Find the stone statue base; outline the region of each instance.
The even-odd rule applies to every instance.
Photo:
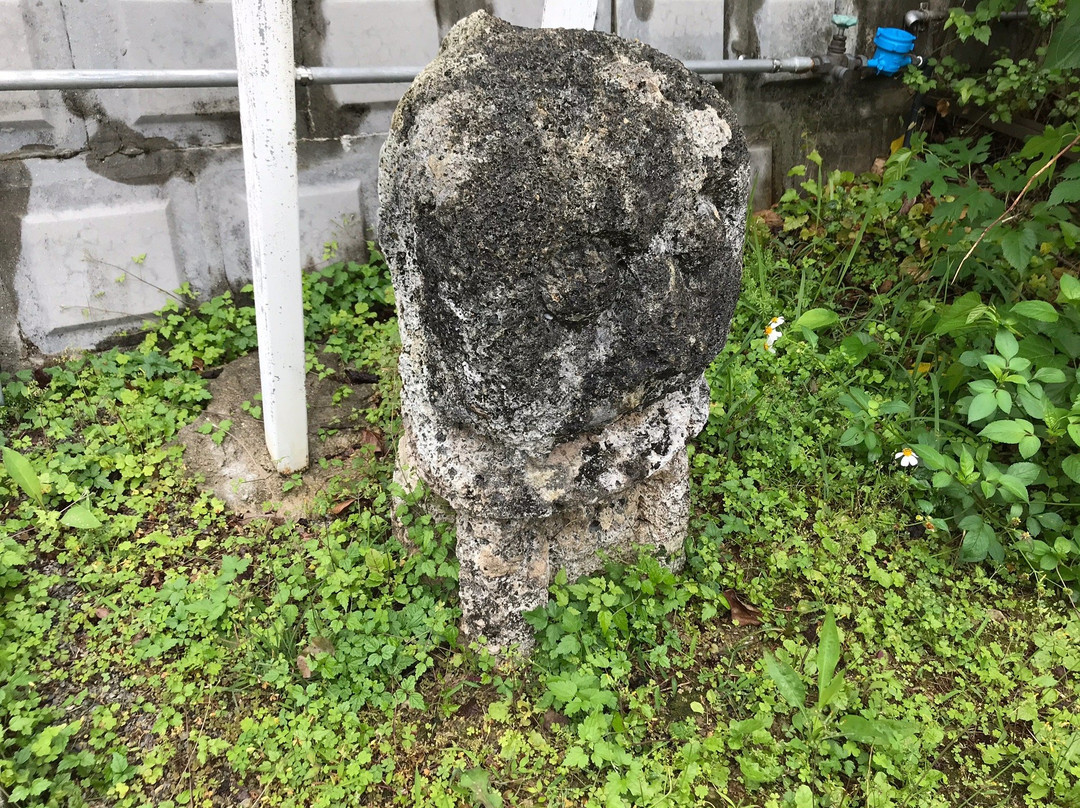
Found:
[[[525,651],[532,645],[532,632],[521,615],[546,603],[548,588],[560,570],[565,570],[570,581],[601,569],[606,558],[631,563],[643,548],[651,548],[662,562],[677,571],[684,562],[683,545],[687,530],[689,509],[688,455],[684,447],[653,475],[597,502],[572,506],[548,515],[519,518],[494,518],[488,513],[452,508],[418,473],[408,433],[400,441],[395,481],[405,491],[414,491],[422,482],[430,493],[417,506],[435,520],[455,522],[463,634],[473,638],[483,637],[492,652],[516,646]],[[404,527],[395,522],[395,532],[403,538]]]

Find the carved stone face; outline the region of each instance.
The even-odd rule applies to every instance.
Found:
[[[671,59],[643,45],[592,32],[518,29],[479,12],[454,28],[435,62],[419,77],[399,106],[382,157],[380,177],[380,237],[395,279],[403,339],[402,370],[406,399],[425,400],[448,421],[532,454],[546,454],[554,446],[692,384],[723,346],[738,293],[749,176],[746,147],[729,107],[711,87]]]

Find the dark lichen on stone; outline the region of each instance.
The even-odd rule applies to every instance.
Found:
[[[405,345],[404,384],[426,386],[416,393],[437,401],[445,418],[536,455],[690,385],[722,348],[739,287],[743,225],[749,178],[747,149],[730,108],[711,85],[649,46],[590,31],[521,29],[479,12],[453,28],[434,63],[422,73],[399,105],[384,152],[380,182],[380,236],[400,290],[403,325],[415,322],[426,343]]]

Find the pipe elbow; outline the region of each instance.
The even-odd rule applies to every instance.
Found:
[[[928,17],[926,10],[920,9],[913,9],[905,13],[904,20],[904,28],[910,30],[917,25],[926,21]]]

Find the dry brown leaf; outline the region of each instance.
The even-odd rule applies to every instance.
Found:
[[[97,607],[94,611],[95,616],[99,619],[105,619],[111,614],[110,610],[104,607]]]
[[[783,228],[784,221],[782,216],[772,209],[763,209],[754,213],[754,216],[773,231],[778,231]]]
[[[296,661],[297,667],[303,679],[310,679],[312,675],[312,671],[309,664],[308,659],[305,655],[302,654],[297,657]]]
[[[350,506],[356,502],[356,498],[351,498],[342,501],[333,506],[330,510],[330,513],[335,516],[339,515],[349,508]]]
[[[877,157],[874,161],[870,171],[871,174],[879,177],[883,176],[885,167],[888,159],[883,157]]]
[[[384,441],[381,435],[376,431],[368,429],[362,429],[359,440],[360,445],[368,445],[374,448],[375,454],[383,454],[386,450]]]
[[[929,267],[921,265],[919,261],[913,257],[907,256],[900,264],[900,269],[903,274],[907,275],[915,281],[920,283],[924,281],[929,277],[930,271]]]
[[[303,653],[306,655],[312,655],[316,653],[324,653],[332,656],[335,651],[335,648],[331,640],[325,637],[317,636],[310,640]]]
[[[568,718],[560,713],[551,708],[548,708],[543,718],[544,727],[547,729],[556,724],[563,726],[568,726],[570,722]]]
[[[943,98],[937,101],[936,107],[936,111],[939,116],[944,117],[949,114],[951,107],[950,103],[947,99]]]
[[[728,589],[724,591],[724,595],[729,605],[731,612],[732,621],[739,626],[757,625],[761,625],[760,610],[753,606],[744,602],[736,591],[732,589]]]

